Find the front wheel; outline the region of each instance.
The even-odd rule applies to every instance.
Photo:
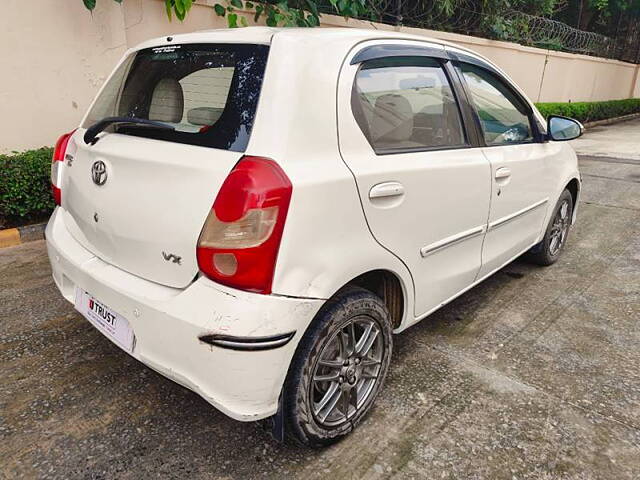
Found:
[[[302,339],[292,362],[285,386],[283,411],[287,436],[307,446],[319,447],[331,444],[348,434],[364,417],[371,408],[381,388],[389,366],[392,348],[392,330],[389,313],[381,298],[361,288],[348,288],[338,294],[323,307]]]
[[[556,262],[565,245],[568,236],[573,212],[573,199],[570,192],[565,189],[562,193],[557,203],[546,231],[543,240],[529,251],[528,257],[531,261],[540,265],[547,266]]]

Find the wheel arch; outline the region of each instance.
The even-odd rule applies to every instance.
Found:
[[[356,286],[363,288],[380,297],[385,304],[390,314],[394,331],[406,323],[406,318],[407,312],[411,311],[408,304],[408,292],[405,284],[400,276],[388,269],[373,269],[360,274],[352,278],[339,288],[336,291],[331,297],[332,298],[347,287]]]
[[[574,177],[565,185],[564,189],[568,190],[572,197],[573,207],[572,224],[575,223],[577,209],[576,207],[579,199],[580,191],[581,187],[579,179]]]

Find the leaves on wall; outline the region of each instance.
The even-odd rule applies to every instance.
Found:
[[[244,13],[249,13],[255,23],[262,17],[268,26],[274,27],[279,26],[314,27],[320,24],[319,0],[282,0],[276,3],[269,2],[259,3],[254,1],[234,0],[226,0],[213,4],[213,9],[216,15],[227,18],[227,23],[230,28],[250,25]],[[367,13],[369,8],[366,0],[328,0],[336,14],[348,17],[361,16]],[[164,0],[167,17],[171,21],[174,15],[178,20],[183,21],[192,7],[195,0]],[[90,10],[95,9],[97,0],[82,0],[86,8]],[[124,0],[113,0],[121,4]]]

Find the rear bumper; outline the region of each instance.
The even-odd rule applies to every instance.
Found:
[[[135,333],[135,344],[132,356],[165,376],[194,391],[228,416],[241,421],[259,420],[276,413],[279,394],[298,341],[324,301],[313,299],[303,299],[254,294],[227,288],[202,277],[185,289],[170,288],[142,279],[104,262],[80,245],[69,233],[64,223],[64,216],[59,206],[46,227],[46,242],[55,282],[64,297],[73,303],[76,288],[82,288],[127,319]]]

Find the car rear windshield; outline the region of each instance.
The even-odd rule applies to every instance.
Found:
[[[96,100],[83,125],[85,129],[106,117],[123,117],[150,120],[167,124],[172,129],[159,129],[141,125],[116,123],[108,131],[168,141],[241,152],[246,149],[253,124],[269,49],[267,45],[229,44],[184,44],[144,49],[132,55],[122,63]]]

